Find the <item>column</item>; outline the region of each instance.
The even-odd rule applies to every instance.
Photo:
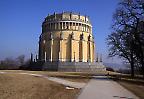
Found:
[[[62,24],[61,29],[63,29],[63,21]]]
[[[80,22],[80,31],[82,31],[82,24]]]
[[[74,23],[74,27],[73,27],[75,31],[76,27],[74,22],[73,25]]]
[[[63,61],[63,56],[62,49],[63,39],[60,39],[60,44],[59,57],[59,61]]]
[[[95,45],[93,41],[93,63],[95,60]]]
[[[63,29],[65,29],[65,22],[63,22]]]
[[[56,27],[57,23],[54,23],[54,29],[56,29]]]
[[[88,54],[87,57],[87,61],[90,62],[91,58],[91,50],[90,46],[91,48],[90,43],[90,34],[88,37],[87,47],[88,47],[87,51],[88,49],[87,54]]]
[[[38,59],[41,60],[42,58],[41,54],[42,52],[41,47],[42,49],[41,44],[41,37],[40,35],[39,42],[39,50]]]
[[[83,49],[82,45],[83,47],[82,40],[80,40],[79,51],[79,61],[82,62],[83,62],[83,50],[82,47]]]
[[[60,21],[58,24],[58,28],[60,31]]]
[[[81,33],[80,39],[79,52],[80,50],[79,54],[79,58],[80,62],[84,62],[83,54],[84,55],[85,54],[83,49],[84,47],[84,46],[83,33],[82,35]]]
[[[87,42],[87,62],[91,61],[90,60],[90,45],[88,40]]]
[[[74,45],[73,47],[74,40],[72,39],[71,39],[71,62],[75,61],[74,60],[74,47],[73,49]]]
[[[42,60],[46,61],[45,60],[45,56],[46,48],[46,40],[43,40],[42,43],[42,49],[43,47],[42,52]]]
[[[84,62],[84,57],[83,56],[85,53],[83,49],[84,47],[84,40],[82,40],[82,62]]]
[[[51,31],[51,23],[49,23],[49,28]]]
[[[80,31],[80,23],[78,23],[78,31]]]
[[[88,32],[88,26],[86,24],[86,32]]]
[[[78,25],[77,27],[78,22],[77,24],[76,22],[76,30],[78,30]]]
[[[59,61],[62,61],[62,40],[60,38],[60,45],[59,49],[60,47],[59,52]]]
[[[92,27],[90,27],[90,33],[92,33]]]
[[[64,22],[64,29],[66,29],[66,22]]]
[[[87,32],[89,32],[89,25],[87,28]]]
[[[70,22],[68,22],[68,29],[70,29]]]
[[[70,58],[71,56],[71,62],[75,61],[74,60],[74,53],[75,55],[74,48],[74,43],[73,45],[74,41],[73,32],[71,35],[70,43],[71,47],[70,51],[71,55]]]
[[[93,55],[93,51],[92,48],[93,50],[92,42],[90,39],[89,44],[90,55],[89,59],[90,57],[90,62],[92,62],[92,58],[93,56],[92,53]]]
[[[44,60],[46,63],[47,58],[47,54],[45,50],[44,55]]]
[[[76,29],[76,22],[75,24],[75,31]]]
[[[72,22],[70,22],[70,30],[72,30]]]
[[[85,25],[83,25],[83,31],[85,31]]]
[[[62,30],[60,34],[60,38],[59,51],[59,61],[63,61],[63,56],[62,49],[63,45],[62,47],[63,43],[63,34]]]
[[[66,29],[66,21],[64,24],[65,27],[63,28]]]
[[[53,28],[53,23],[51,23],[51,31]]]
[[[72,23],[72,29],[73,31],[73,27],[74,25],[72,21]]]
[[[53,52],[53,37],[51,33],[51,37],[50,48],[50,60],[52,63],[52,60],[53,56],[52,58]]]

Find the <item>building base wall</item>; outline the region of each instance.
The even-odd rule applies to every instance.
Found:
[[[40,62],[36,62],[34,66],[33,64],[33,68],[39,67],[40,70],[56,71],[71,72],[93,72],[102,71],[106,71],[106,69],[104,65],[102,63],[98,62],[93,63],[87,62],[53,62],[45,61],[47,62],[42,62],[44,63],[40,66],[41,65],[37,66],[37,64],[40,64]]]

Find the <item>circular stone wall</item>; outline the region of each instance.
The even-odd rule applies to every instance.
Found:
[[[58,14],[54,13],[53,15],[49,15],[47,16],[42,24],[42,32],[39,38],[39,60],[52,61],[64,61],[74,62],[72,61],[79,62],[94,62],[94,55],[95,49],[94,38],[92,34],[92,26],[91,24],[88,16],[82,16],[82,15],[69,12],[64,12]]]

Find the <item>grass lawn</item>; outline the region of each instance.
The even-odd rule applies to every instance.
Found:
[[[11,73],[6,73],[4,74],[0,74],[0,99],[75,99],[78,94],[80,90],[81,89],[76,89],[70,90],[66,89],[65,86],[62,85],[48,80],[43,78],[31,76],[29,75],[23,75]],[[24,72],[22,71],[12,71],[15,72]]]

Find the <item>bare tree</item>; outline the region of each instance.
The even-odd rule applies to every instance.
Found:
[[[5,58],[2,62],[1,60],[0,69],[18,69],[19,68],[16,60],[10,57],[7,58]]]
[[[21,65],[19,66],[24,65],[25,59],[25,55],[21,55],[17,57],[18,63]]]
[[[130,63],[131,67],[131,72],[132,78],[134,75],[134,67],[136,63],[134,62],[138,62],[140,63],[142,67],[143,74],[144,76],[144,38],[143,40],[144,34],[144,26],[140,23],[144,23],[144,1],[142,0],[122,0],[119,4],[118,9],[117,7],[116,11],[113,16],[113,26],[112,24],[113,33],[109,35],[107,39],[109,47],[110,47],[109,52],[110,50],[109,56],[115,56],[117,55],[124,59],[125,59]]]
[[[5,65],[10,66],[17,66],[17,62],[15,61],[16,60],[10,57],[7,58],[6,57],[4,61],[3,61]]]
[[[110,57],[117,56],[118,56],[126,61],[128,61],[131,65],[131,76],[134,77],[134,65],[135,57],[133,48],[131,48],[131,43],[132,43],[130,39],[129,41],[129,38],[124,37],[127,36],[122,34],[126,34],[122,32],[118,32],[120,33],[113,33],[110,35],[109,35],[107,39],[109,47],[110,47],[109,50],[109,55]]]

